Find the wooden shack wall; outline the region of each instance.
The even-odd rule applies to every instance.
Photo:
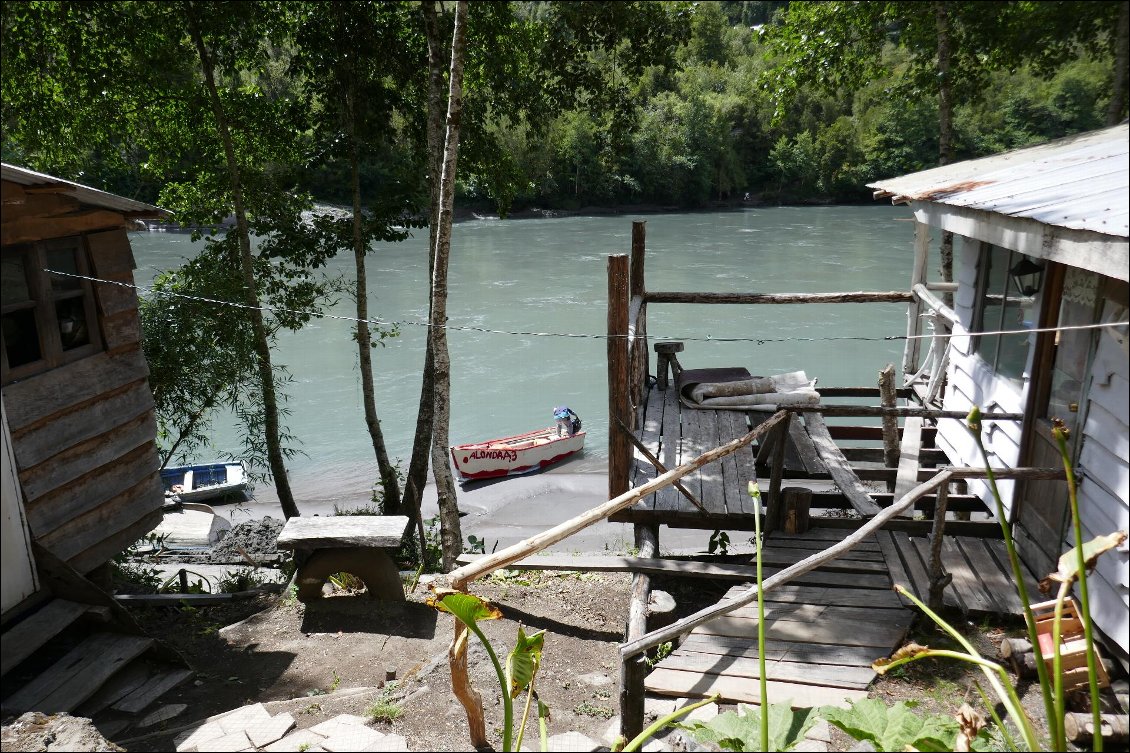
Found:
[[[94,292],[105,351],[3,387],[19,477],[24,490],[27,518],[32,537],[82,573],[102,564],[159,523],[163,498],[155,440],[156,428],[147,365],[142,352],[136,293],[133,288],[95,283]],[[86,235],[94,276],[132,284],[133,257],[125,229],[115,229]]]
[[[1100,333],[1098,345],[1092,367],[1079,464],[1079,505],[1084,540],[1119,530],[1130,531],[1130,390],[1130,366],[1127,359],[1127,333],[1104,328]],[[1091,610],[1096,623],[1121,649],[1123,662],[1130,653],[1130,555],[1125,545],[1100,557],[1094,574],[1089,580]],[[1126,321],[1127,307],[1107,299],[1102,312],[1102,321]]]

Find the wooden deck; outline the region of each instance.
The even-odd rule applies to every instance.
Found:
[[[867,688],[877,675],[871,668],[873,660],[890,655],[901,644],[915,613],[903,607],[891,586],[880,544],[871,538],[828,566],[812,571],[807,585],[786,585],[766,593],[766,656],[767,688],[773,702],[790,701],[794,707],[840,705],[867,696]],[[645,689],[650,694],[699,699],[717,692],[728,702],[759,703],[756,603],[750,604],[697,628],[645,678]],[[818,528],[795,536],[775,534],[767,540],[769,557],[799,559],[839,542],[849,532]],[[733,588],[726,598],[746,590],[749,584]]]
[[[885,466],[880,425],[828,425],[817,412],[792,420],[784,453],[783,486],[800,486],[812,490],[812,526],[823,535],[843,536],[835,531],[859,527],[866,519],[856,512],[865,496],[881,509],[935,473],[947,461],[943,453],[932,446],[936,428],[912,417],[900,428],[901,456],[897,467]],[[756,509],[747,491],[748,480],[758,477],[764,501],[772,505],[769,477],[772,448],[756,443],[686,476],[681,482],[704,507],[700,509],[673,485],[608,518],[612,521],[647,525],[732,530],[754,530]],[[948,520],[942,553],[943,567],[954,579],[945,592],[945,604],[971,614],[1022,614],[998,523],[985,519],[976,521]],[[672,384],[668,389],[650,388],[641,409],[636,434],[637,440],[669,470],[711,449],[743,436],[771,415],[755,411],[703,410],[683,407]],[[837,587],[880,578],[888,589],[891,577],[926,602],[929,589],[929,537],[937,497],[928,495],[917,503],[918,519],[894,519],[874,539],[882,560],[868,563],[868,567],[844,570],[839,562],[826,569],[824,579],[839,577]],[[782,544],[782,534],[773,532],[764,551],[767,568],[785,567],[801,559],[792,555],[800,549]],[[962,484],[952,484],[946,505],[950,512],[975,512],[986,518],[987,511],[980,499],[967,493]],[[637,487],[658,476],[655,467],[638,448],[634,453],[630,484]],[[1026,570],[1028,593],[1037,594],[1036,579]]]

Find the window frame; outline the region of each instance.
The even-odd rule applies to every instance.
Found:
[[[40,350],[39,359],[13,367],[9,367],[7,345],[0,330],[0,384],[6,384],[54,369],[103,351],[104,345],[92,283],[86,279],[77,279],[78,286],[70,290],[55,290],[52,285],[52,275],[45,271],[48,267],[48,252],[68,249],[72,252],[78,274],[90,277],[91,266],[86,238],[80,235],[15,244],[2,248],[4,256],[17,253],[23,256],[23,264],[29,294],[33,300],[10,304],[0,301],[0,313],[5,315],[18,310],[33,309]],[[60,301],[80,299],[87,326],[88,343],[68,349],[63,348],[56,306]]]
[[[1009,301],[1038,300],[1040,293],[1030,298],[1021,294],[1015,287],[1015,282],[1009,270],[1025,258],[1039,261],[1018,251],[982,241],[978,255],[976,295],[973,320],[975,332],[993,332],[1017,328],[1006,325]],[[1000,364],[1002,347],[1007,336],[997,335],[990,355],[983,347],[983,336],[979,334],[973,338],[972,353],[983,362],[988,370],[998,378],[1018,389],[1023,389],[1032,355],[1032,346],[1030,341],[1019,374],[1014,377],[1001,370]],[[990,281],[993,264],[994,251],[1007,255],[1005,259],[1004,290],[1000,292],[990,290]],[[986,323],[987,303],[990,296],[1001,298],[999,316],[995,322]],[[1029,340],[1032,335],[1025,335]]]

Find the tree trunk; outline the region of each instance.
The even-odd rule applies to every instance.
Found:
[[[435,251],[438,234],[442,161],[444,103],[443,46],[434,2],[425,2],[420,5],[427,37],[429,68],[427,136],[430,198],[429,221],[429,323],[432,310],[430,286],[435,267]],[[404,492],[403,508],[416,519],[422,565],[426,551],[426,540],[421,511],[422,496],[426,481],[431,449],[431,441],[434,422],[434,356],[429,326],[414,442]]]
[[[279,418],[269,340],[258,296],[241,175],[230,131],[215,81],[214,63],[204,43],[192,2],[185,4],[189,30],[200,57],[202,71],[216,122],[217,132],[222,141],[232,193],[241,266],[246,296],[245,301],[249,309],[254,336],[264,413],[264,431],[269,465],[284,516],[288,519],[300,515],[290,488],[281,443]]]
[[[435,264],[432,280],[432,312],[429,336],[433,344],[435,391],[432,449],[433,476],[437,486],[441,528],[441,540],[445,572],[453,569],[462,550],[462,541],[455,485],[448,456],[450,409],[450,362],[446,334],[447,279],[450,250],[454,189],[462,108],[463,57],[466,42],[465,23],[467,8],[466,0],[460,0],[456,6],[449,81],[447,128],[443,156],[443,167],[440,191],[439,225],[436,239]]]
[[[1106,126],[1112,126],[1119,124],[1122,120],[1127,106],[1128,86],[1128,77],[1130,77],[1130,4],[1123,2],[1120,9],[1115,45],[1115,58],[1114,77],[1112,89],[1112,96],[1106,116]]]
[[[359,149],[356,131],[355,99],[351,99],[348,105],[349,128],[351,140],[351,181],[353,213],[353,242],[356,272],[356,309],[357,325],[356,332],[366,425],[370,435],[378,464],[383,494],[381,509],[385,515],[401,515],[401,498],[396,470],[389,458],[375,404],[374,383],[372,369],[372,343],[368,320],[366,265],[367,250],[362,233],[362,209],[359,173]],[[352,91],[349,96],[356,97]]]
[[[939,92],[938,98],[939,114],[939,165],[949,164],[953,158],[953,96],[951,70],[953,54],[948,7],[947,2],[936,2],[935,7],[935,16],[936,20]],[[943,232],[940,249],[941,273],[944,282],[953,282],[953,232]],[[952,306],[952,293],[946,292],[943,298],[946,304]]]

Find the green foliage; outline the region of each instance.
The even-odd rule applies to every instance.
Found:
[[[423,521],[425,536],[425,552],[421,559],[419,539],[414,530],[405,536],[401,545],[394,556],[394,560],[404,568],[419,566],[422,573],[434,573],[443,572],[442,561],[442,550],[439,526],[439,518],[436,516]]]
[[[365,713],[372,721],[390,723],[401,717],[404,712],[402,706],[386,697],[384,695],[367,708]]]
[[[953,751],[959,729],[957,721],[949,716],[936,714],[922,715],[914,710],[915,703],[900,701],[890,706],[881,700],[864,698],[854,701],[849,709],[827,706],[818,710],[821,716],[855,739],[870,741],[878,751],[904,751],[910,746],[917,750],[934,751]]]
[[[724,530],[716,529],[710,536],[708,544],[708,554],[714,554],[716,553],[722,556],[727,556],[730,540],[728,535]]]
[[[472,534],[467,536],[467,544],[464,548],[464,553],[473,554],[485,554],[485,540]]]
[[[757,710],[745,705],[739,705],[739,713],[732,711],[720,713],[708,722],[677,723],[677,726],[688,731],[701,742],[716,745],[724,750],[741,751],[751,751],[762,750],[761,716]],[[769,751],[788,751],[801,740],[818,719],[815,708],[792,709],[788,703],[772,703],[768,705],[769,735]]]

